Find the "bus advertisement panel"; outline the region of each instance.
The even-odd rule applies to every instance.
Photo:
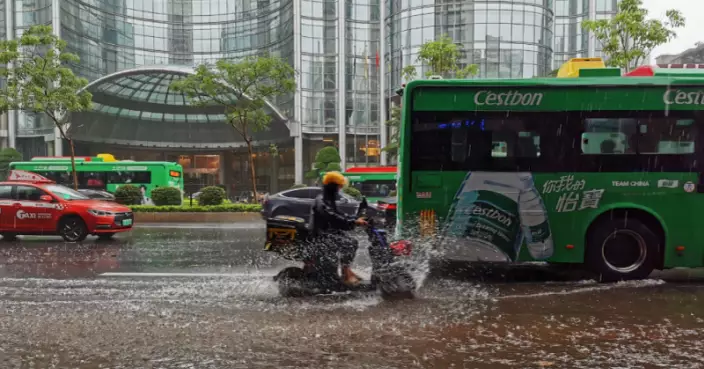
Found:
[[[605,280],[639,279],[647,277],[653,269],[702,266],[704,261],[704,228],[700,227],[698,213],[704,204],[704,76],[691,72],[686,75],[671,74],[648,77],[593,77],[516,80],[439,80],[410,82],[405,91],[400,157],[397,233],[405,238],[409,229],[434,238],[447,259],[474,261],[541,261],[584,264]]]
[[[99,189],[114,193],[120,185],[130,184],[141,188],[144,194],[145,202],[149,203],[152,189],[159,187],[176,187],[183,193],[183,169],[180,164],[171,162],[142,162],[111,160],[105,161],[103,156],[96,157],[81,157],[76,160],[76,170],[79,184],[79,188]],[[38,157],[26,162],[12,162],[8,168],[34,172],[52,180],[59,184],[73,187],[70,158],[64,157]]]

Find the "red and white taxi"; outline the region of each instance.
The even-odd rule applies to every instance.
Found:
[[[130,208],[115,203],[91,199],[75,190],[57,184],[46,178],[31,172],[12,170],[6,182],[0,182],[0,234],[5,239],[13,239],[18,235],[59,235],[67,242],[80,242],[92,234],[104,239],[110,238],[117,233],[132,230],[133,214]]]

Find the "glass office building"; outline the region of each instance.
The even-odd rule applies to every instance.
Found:
[[[80,154],[114,153],[121,158],[181,161],[199,184],[235,183],[234,191],[247,189],[248,156],[239,139],[223,130],[223,116],[189,107],[182,96],[168,89],[169,82],[190,74],[195,65],[224,58],[232,59],[267,52],[287,60],[297,71],[297,93],[270,102],[275,124],[271,131],[257,137],[257,174],[268,192],[303,180],[303,174],[311,168],[316,151],[327,145],[338,146],[345,166],[387,164],[381,149],[387,141],[384,123],[392,91],[401,85],[401,69],[415,64],[420,45],[447,33],[462,49],[461,64],[478,64],[481,73],[474,78],[520,78],[547,74],[564,59],[589,53],[577,23],[586,17],[611,16],[617,0],[173,0],[0,0],[0,38],[18,37],[29,25],[48,24],[82,60],[73,70],[90,81],[95,104],[93,111],[75,115],[71,129]],[[65,153],[51,123],[42,116],[13,112],[0,120],[0,144],[16,147],[27,157]],[[270,150],[270,144],[278,145],[278,154]],[[419,75],[425,71],[419,64]]]
[[[609,19],[614,17],[617,11],[618,0],[555,0],[555,39],[552,69],[557,69],[564,63],[572,58],[583,57],[594,57],[603,56],[600,43],[581,28],[581,21],[589,19]]]

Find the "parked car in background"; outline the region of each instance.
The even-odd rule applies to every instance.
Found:
[[[116,201],[114,194],[102,190],[88,189],[79,189],[78,192],[86,196],[91,199],[107,201]]]
[[[322,193],[321,187],[304,187],[286,190],[266,197],[263,201],[261,213],[264,219],[280,215],[285,215],[299,217],[309,221],[312,206],[316,197]],[[338,208],[343,212],[352,216],[356,214],[359,206],[360,202],[349,196],[341,192],[337,204]]]

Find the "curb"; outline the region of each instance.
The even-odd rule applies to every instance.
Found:
[[[134,219],[135,223],[221,223],[250,222],[261,221],[262,218],[259,212],[195,212],[165,212],[161,213],[157,212],[134,212]]]

